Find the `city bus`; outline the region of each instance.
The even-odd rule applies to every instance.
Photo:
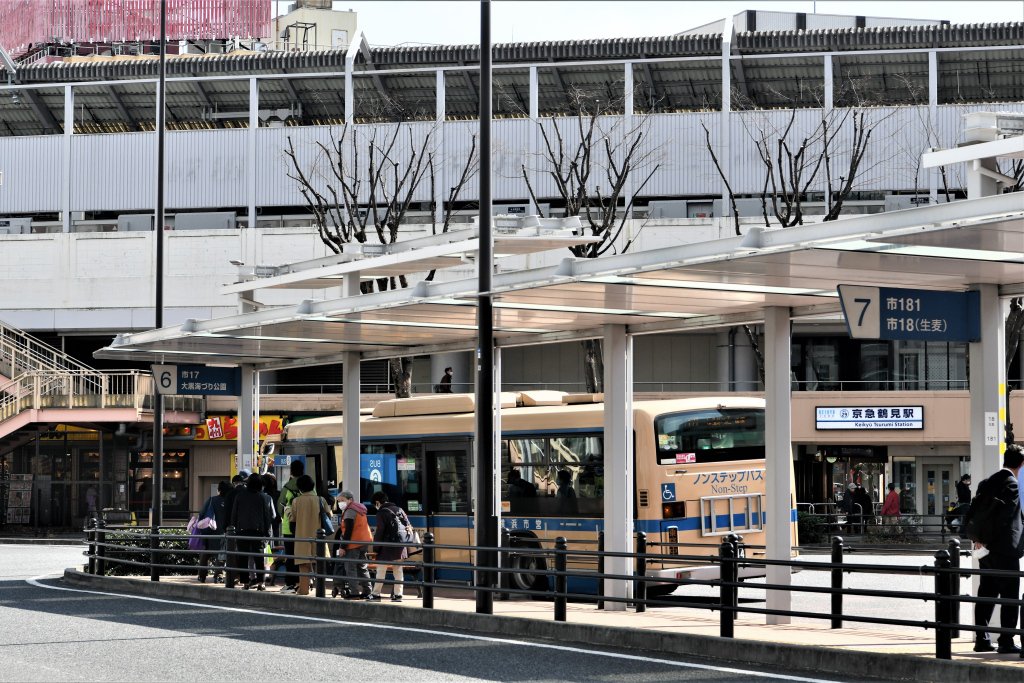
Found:
[[[724,535],[739,533],[747,545],[764,546],[765,502],[765,460],[764,399],[727,395],[633,402],[635,505],[635,531],[646,531],[648,542],[694,544],[678,548],[656,545],[651,548],[665,559],[648,565],[649,595],[668,594],[676,586],[657,582],[657,577],[716,578],[716,565],[673,559],[679,555],[716,555]],[[603,525],[604,501],[603,397],[599,394],[571,395],[551,390],[501,394],[501,522],[510,533],[513,548],[549,547],[559,535],[568,539],[573,549],[594,550]],[[450,394],[382,401],[361,422],[359,499],[366,503],[379,489],[405,510],[420,533],[433,532],[437,544],[469,545],[473,544],[473,469],[474,395]],[[292,457],[303,457],[330,480],[342,482],[343,416],[305,420],[289,424],[275,450],[278,469]],[[510,554],[511,587],[538,590],[550,588],[545,561],[536,554]],[[466,571],[438,571],[438,580],[469,581],[469,551],[438,550],[438,562],[466,565]],[[569,587],[573,591],[597,590],[593,579]],[[764,575],[764,568],[746,567],[740,573],[745,578]],[[791,532],[796,546],[796,518],[791,518]]]

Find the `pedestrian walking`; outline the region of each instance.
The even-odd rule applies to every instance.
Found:
[[[1016,444],[1010,444],[1004,453],[1002,469],[979,483],[976,496],[972,504],[973,519],[967,519],[968,533],[975,524],[985,527],[981,535],[972,533],[976,556],[980,556],[980,569],[1020,572],[1020,559],[1024,554],[1024,523],[1021,516],[1021,502],[1018,478],[1024,459],[1024,448]],[[1020,595],[1020,577],[995,577],[982,575],[980,579],[977,597],[1016,601]],[[1021,649],[1014,643],[1012,632],[999,634],[997,641],[998,647],[993,648],[988,632],[980,631],[976,634],[974,652],[1020,653]],[[1018,606],[1004,602],[1000,607],[1000,628],[1016,629],[1018,620]],[[975,624],[980,627],[987,627],[994,611],[994,603],[975,603]]]
[[[266,540],[272,529],[274,514],[270,498],[262,492],[264,484],[261,475],[254,473],[247,478],[244,490],[236,496],[232,514],[231,524],[235,527],[237,535],[244,538],[239,539],[238,544],[239,551],[247,554],[249,574],[247,580],[243,581],[242,587],[247,590],[254,587],[261,591],[265,590],[264,577],[265,560],[263,554]]]
[[[881,511],[883,525],[890,525],[895,524],[898,519],[901,519],[899,495],[896,491],[896,484],[891,481],[888,485],[888,493],[883,504]]]
[[[287,593],[296,593],[298,583],[297,566],[294,561],[294,536],[293,517],[286,513],[293,499],[301,494],[298,488],[297,482],[300,477],[304,476],[304,461],[295,458],[290,465],[290,479],[284,484],[278,498],[277,513],[281,520],[281,535],[285,539],[283,543],[285,559],[284,565],[285,577],[285,585],[280,592]]]
[[[351,491],[341,491],[336,499],[341,515],[341,521],[335,539],[345,541],[360,541],[364,543],[351,543],[339,545],[338,554],[339,559],[335,565],[335,576],[332,597],[336,597],[341,593],[344,599],[364,599],[369,597],[372,591],[367,564],[367,544],[374,539],[367,522],[367,507],[356,501]]]
[[[437,393],[453,393],[452,388],[453,367],[446,367],[443,376],[440,380],[437,389]]]
[[[213,574],[215,583],[222,581],[220,571],[216,569],[219,555],[224,550],[224,533],[228,525],[227,508],[227,495],[231,488],[230,484],[226,481],[220,481],[218,485],[218,494],[208,498],[200,510],[198,516],[198,520],[212,519],[214,523],[200,531],[205,549],[199,556],[199,566],[198,581],[204,584],[208,575],[207,567],[213,562],[214,566]]]
[[[858,485],[854,492],[854,504],[856,509],[859,505],[858,525],[862,534],[867,532],[869,526],[873,524],[874,520],[874,504],[869,493],[862,485]]]
[[[316,531],[321,528],[320,516],[323,503],[316,493],[314,480],[308,475],[301,475],[295,482],[301,494],[292,499],[289,507],[294,535],[294,547],[295,563],[300,573],[296,592],[300,595],[308,595],[314,566],[311,557],[315,555],[315,541]]]
[[[388,565],[391,564],[393,577],[397,583],[393,584],[391,602],[401,602],[403,595],[403,587],[404,575],[401,561],[408,558],[408,548],[401,546],[378,546],[374,547],[376,552],[376,581],[371,594],[365,599],[379,603]],[[376,528],[373,540],[377,542],[399,542],[394,529],[400,524],[411,527],[405,512],[395,504],[388,501],[387,495],[382,491],[377,491],[370,500],[376,509]]]
[[[845,525],[848,533],[854,533],[855,529],[855,516],[854,512],[855,508],[854,493],[856,485],[850,482],[838,508],[845,514],[846,521]]]

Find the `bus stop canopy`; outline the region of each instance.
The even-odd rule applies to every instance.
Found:
[[[628,334],[645,334],[761,322],[765,306],[789,307],[793,318],[829,316],[841,313],[836,288],[840,284],[962,291],[972,284],[996,284],[1002,297],[1024,294],[1024,194],[1008,194],[783,229],[753,229],[743,236],[592,259],[563,259],[559,265],[494,275],[495,341],[500,346],[530,345],[601,336],[603,324],[626,325]],[[178,363],[254,364],[259,370],[340,362],[342,352],[359,352],[363,358],[380,358],[475,349],[476,345],[476,278],[421,283],[409,288],[281,307],[118,336],[111,345],[96,352],[97,358]],[[359,270],[373,269],[371,258]]]

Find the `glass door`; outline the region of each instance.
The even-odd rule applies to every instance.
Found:
[[[469,545],[471,541],[470,527],[472,522],[471,488],[472,470],[470,441],[427,443],[423,444],[427,462],[428,484],[430,490],[428,527],[438,544]],[[453,550],[437,550],[437,558],[439,562],[471,563],[470,552]]]

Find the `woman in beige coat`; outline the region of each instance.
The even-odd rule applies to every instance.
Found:
[[[300,539],[314,539],[317,531],[320,527],[320,499],[314,490],[315,486],[313,479],[307,475],[300,476],[296,483],[301,494],[292,500],[290,507],[290,517],[293,523],[292,527],[295,535],[294,553],[297,557],[295,563],[301,573],[297,594],[302,595],[309,595],[310,579],[314,566],[308,557],[315,555],[315,542]]]

